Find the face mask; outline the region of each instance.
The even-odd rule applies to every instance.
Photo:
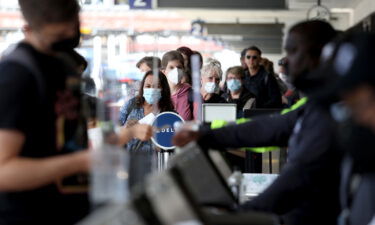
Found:
[[[176,85],[180,82],[183,76],[183,72],[180,68],[179,70],[177,67],[175,68],[168,73],[167,78],[169,81]]]
[[[232,79],[228,81],[227,82],[227,86],[229,90],[233,92],[238,91],[241,87],[242,85],[240,80],[236,79]]]
[[[215,93],[217,91],[217,87],[216,83],[212,82],[207,82],[204,87],[205,91],[210,94]]]
[[[51,44],[51,49],[56,52],[67,51],[72,50],[78,46],[80,41],[80,31],[78,30],[76,35],[74,37],[61,40],[55,42]]]
[[[156,104],[161,98],[161,89],[149,88],[145,88],[143,94],[143,96],[148,104]]]

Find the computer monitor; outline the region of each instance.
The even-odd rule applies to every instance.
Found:
[[[116,205],[108,204],[110,205],[105,205],[95,209],[92,213],[82,220],[75,225],[108,225],[112,224],[133,225],[147,225],[138,215],[134,209],[129,205]]]
[[[223,183],[218,182],[219,172],[214,172],[210,169],[214,166],[201,156],[207,157],[195,145],[191,145],[188,149],[185,150],[172,160],[174,165],[166,170],[147,178],[145,185],[132,194],[132,204],[135,208],[137,212],[146,224],[151,225],[193,224],[196,225],[243,225],[247,224],[262,225],[276,225],[274,215],[249,211],[242,213],[236,213],[220,211],[202,210],[202,204],[198,204],[197,200],[205,200],[202,196],[214,193],[211,197],[221,196],[218,202],[230,202],[234,201],[232,197],[225,198],[229,191]],[[182,162],[177,165],[175,160]]]
[[[204,153],[196,143],[191,143],[183,148],[180,152],[175,155],[169,163],[169,167],[176,169],[179,173],[184,184],[190,192],[197,204],[207,206],[215,206],[227,208],[235,208],[237,204],[237,200],[229,188],[226,181],[210,158]]]
[[[211,122],[214,120],[224,120],[230,122],[232,122],[236,120],[237,112],[237,108],[236,104],[222,103],[206,103],[202,104],[202,118],[203,122]]]
[[[231,176],[232,172],[231,168],[230,167],[224,157],[222,153],[222,152],[215,150],[209,150],[208,153],[209,158],[213,163],[218,170],[221,176],[226,180]]]
[[[147,178],[143,197],[136,197],[136,207],[144,219],[150,224],[155,225],[153,224],[171,225],[188,223],[195,224],[205,224],[202,220],[202,215],[199,210],[199,209],[192,199],[176,180],[172,175],[173,171],[171,170],[166,170],[159,173],[155,173]]]

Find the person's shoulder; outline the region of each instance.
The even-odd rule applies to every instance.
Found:
[[[258,75],[261,75],[263,77],[269,76],[271,74],[263,67],[265,66],[260,66],[259,68]]]
[[[15,52],[20,51],[24,51],[33,56],[33,52],[35,51],[32,46],[26,43],[22,42],[17,44],[10,47],[4,51],[0,61],[0,72],[1,70],[0,77],[3,73],[4,75],[12,73],[12,76],[4,76],[9,78],[14,77],[18,75],[22,75],[25,74],[29,75],[31,72],[26,65],[24,65],[21,61],[23,60],[18,60],[19,55],[13,55]]]
[[[188,94],[192,89],[192,88],[189,84],[185,83],[182,83],[180,86],[180,87],[177,93],[178,93],[179,97],[181,95]]]
[[[126,101],[124,105],[120,108],[120,120],[122,124],[122,125],[126,123],[127,119],[127,118],[132,111],[137,110],[138,110],[139,107],[137,107],[137,97],[134,97]]]
[[[0,62],[0,82],[28,82],[31,80],[32,76],[30,76],[31,72],[25,66],[18,62],[14,61],[3,60],[1,61]]]
[[[302,112],[304,119],[303,121],[310,126],[314,126],[317,130],[323,130],[328,133],[335,129],[337,124],[333,118],[329,109],[311,101],[307,103],[303,106],[299,108],[302,108],[298,111]]]
[[[192,86],[190,84],[186,83],[182,83],[181,85],[181,89],[184,90],[188,90],[192,89]]]
[[[134,97],[130,99],[126,102],[124,106],[128,108],[137,108],[138,98],[136,97],[138,96]]]
[[[137,97],[133,97],[127,101],[129,102],[127,103],[133,104],[137,101]]]

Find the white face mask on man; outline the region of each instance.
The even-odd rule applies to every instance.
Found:
[[[210,94],[217,92],[218,88],[218,85],[214,82],[207,82],[204,87],[205,91]]]
[[[176,85],[181,82],[181,80],[184,74],[183,70],[180,69],[176,67],[174,69],[170,71],[167,75],[167,79],[172,83]]]

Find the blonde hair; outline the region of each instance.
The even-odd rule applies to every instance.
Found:
[[[212,58],[208,58],[204,64],[203,65],[201,71],[201,76],[205,76],[211,74],[212,72],[216,72],[220,79],[221,81],[223,73],[223,72],[221,68],[221,63],[217,60]]]

